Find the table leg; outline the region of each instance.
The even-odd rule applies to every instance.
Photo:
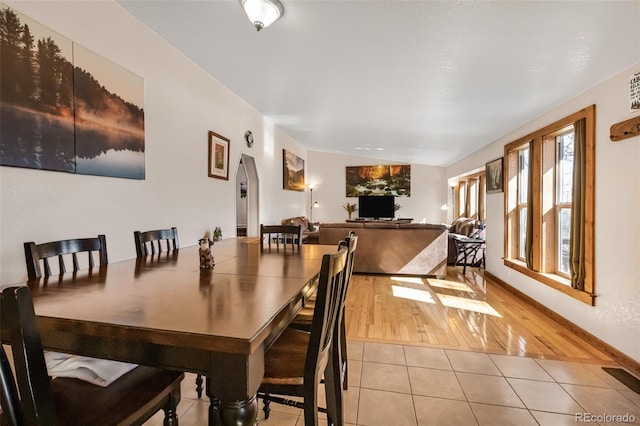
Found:
[[[258,424],[258,400],[256,395],[264,373],[264,353],[261,347],[251,355],[233,354],[211,354],[209,375],[206,384],[206,394],[210,398],[209,415],[209,426],[254,426]]]
[[[258,400],[256,395],[247,400],[234,401],[230,402],[225,401],[221,401],[211,394],[210,386],[207,386],[207,395],[210,399],[208,426],[225,426],[229,425],[238,426],[254,426],[258,424]]]
[[[251,399],[247,400],[231,402],[221,402],[219,412],[222,425],[254,426],[258,424],[258,408],[257,397],[253,396]]]

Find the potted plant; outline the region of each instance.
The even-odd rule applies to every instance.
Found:
[[[213,232],[213,241],[218,241],[222,240],[222,232],[220,227],[215,227],[214,231]]]
[[[347,203],[347,204],[342,207],[348,212],[348,219],[351,219],[352,217],[352,213],[356,211],[357,209],[356,203],[352,204]]]
[[[400,203],[395,203],[394,206],[394,212],[397,212],[401,207],[402,209],[402,205],[398,204]]]

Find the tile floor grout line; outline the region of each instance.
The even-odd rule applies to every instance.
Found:
[[[418,415],[416,407],[416,402],[413,391],[413,387],[410,375],[409,374],[409,367],[407,361],[406,353],[404,344],[402,346],[403,354],[407,376],[407,379],[409,383],[409,388],[413,410],[414,418],[416,422],[416,426],[418,425]]]

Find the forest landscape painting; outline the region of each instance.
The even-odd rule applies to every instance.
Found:
[[[411,177],[411,165],[370,165],[366,166],[346,166],[346,197],[385,195],[401,196],[410,197]]]
[[[0,3],[0,165],[137,179],[145,179],[144,152],[144,117],[143,102],[144,84],[142,78],[106,60],[57,33]]]

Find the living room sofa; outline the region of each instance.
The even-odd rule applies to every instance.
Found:
[[[354,261],[354,273],[432,276],[446,277],[448,232],[446,225],[411,223],[399,223],[395,221],[363,221],[344,223],[321,223],[319,229],[319,244],[336,244],[347,236],[350,231],[354,231],[358,237],[358,244]]]
[[[451,266],[457,264],[461,264],[459,261],[457,248],[455,240],[460,237],[468,237],[481,239],[485,239],[484,226],[477,220],[472,218],[460,217],[453,221],[451,225],[448,228],[448,256],[447,263]],[[468,265],[478,265],[482,260],[482,251],[478,251],[473,259],[467,259]]]
[[[300,224],[302,233],[302,244],[318,244],[319,233],[315,224],[309,222],[308,218],[304,216],[299,216],[297,217],[287,218],[282,220],[281,223],[283,225],[292,225],[296,226]]]

